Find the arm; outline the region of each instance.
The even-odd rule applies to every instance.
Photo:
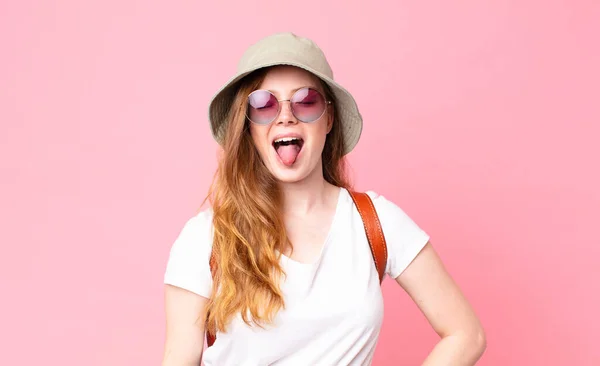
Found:
[[[484,331],[476,315],[467,300],[446,270],[441,260],[430,243],[427,243],[417,256],[401,275],[396,278],[397,283],[407,292],[425,316],[433,328],[441,338],[425,360],[422,366],[447,365],[474,365],[483,353],[486,347],[486,343]]]
[[[204,342],[205,328],[206,306],[208,299],[181,288],[170,285],[165,285],[166,338],[162,366],[200,366]]]

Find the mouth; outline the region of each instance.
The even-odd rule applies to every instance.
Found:
[[[277,154],[284,165],[288,166],[292,166],[295,162],[304,144],[304,140],[299,137],[282,137],[274,140],[272,144]]]

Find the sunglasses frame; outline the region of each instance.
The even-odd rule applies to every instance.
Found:
[[[279,116],[281,112],[282,102],[290,102],[290,109],[293,116],[299,121],[303,123],[313,123],[321,118],[325,114],[327,110],[327,106],[332,104],[332,101],[326,99],[325,95],[318,90],[312,87],[303,87],[294,92],[290,99],[277,99],[274,93],[268,90],[264,89],[259,89],[255,90],[248,95],[247,101],[247,107],[245,113],[246,117],[249,121],[258,125],[268,125],[274,122]],[[325,103],[325,107],[321,115],[313,120],[308,122],[302,120],[295,115],[294,109],[291,105],[291,101],[297,93],[306,89],[313,90],[319,94],[323,99]],[[249,102],[250,96],[257,92],[266,92],[272,95],[278,103],[277,106],[277,112],[271,121],[265,123],[261,123],[253,121],[249,116]]]

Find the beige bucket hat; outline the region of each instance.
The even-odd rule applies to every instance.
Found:
[[[260,68],[278,65],[290,65],[305,69],[321,79],[329,85],[333,92],[337,106],[338,117],[342,127],[345,145],[345,154],[349,153],[356,145],[361,135],[363,123],[356,103],[352,95],[343,87],[334,80],[332,70],[322,50],[310,39],[298,36],[290,32],[272,34],[249,46],[238,63],[235,75],[220,88],[210,101],[208,114],[213,137],[221,145],[224,137],[227,116],[236,92],[236,85],[243,77]]]

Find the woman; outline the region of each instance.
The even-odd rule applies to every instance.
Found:
[[[208,365],[370,365],[383,317],[383,302],[377,270],[370,251],[362,220],[350,195],[350,187],[344,175],[343,157],[357,144],[362,128],[362,119],[352,95],[333,80],[332,72],[323,53],[311,40],[286,32],[264,38],[247,49],[239,63],[237,72],[214,97],[208,108],[212,134],[224,149],[210,194],[211,208],[200,211],[186,223],[172,247],[165,275],[165,293],[167,328],[163,365],[198,365],[201,359]],[[369,190],[387,242],[385,270],[414,300],[441,338],[425,361],[426,365],[473,365],[485,349],[484,333],[476,315],[446,271],[425,233],[396,204]],[[217,336],[215,343],[203,351],[204,336],[207,331]]]

